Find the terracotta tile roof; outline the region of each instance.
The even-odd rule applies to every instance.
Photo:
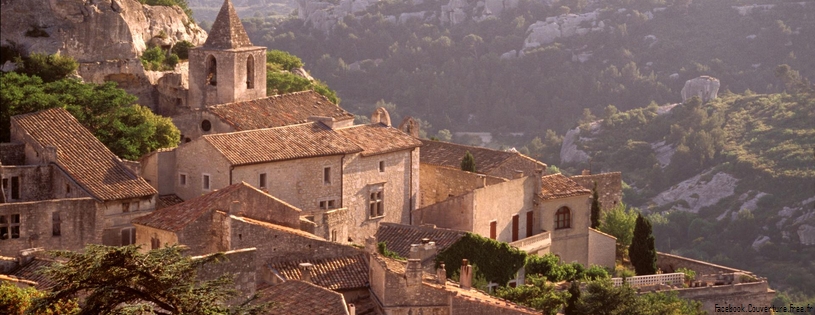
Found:
[[[550,175],[542,176],[541,191],[541,199],[546,200],[582,195],[590,195],[592,191],[576,183],[576,182],[561,174],[554,174]]]
[[[313,265],[312,270],[312,279],[313,283],[322,287],[334,290],[353,289],[366,287],[369,280],[369,273],[368,260],[365,253],[354,256],[332,258],[317,260],[309,259],[293,260],[273,263],[269,265],[287,280],[296,280],[301,279],[301,274],[299,268],[299,264],[304,263],[310,263]]]
[[[316,315],[331,315],[348,314],[342,294],[309,283],[296,280],[291,280],[262,289],[257,292],[258,296],[257,303],[273,302],[273,306],[264,312],[264,314],[275,315],[311,314]]]
[[[99,141],[67,111],[61,108],[56,108],[12,117],[12,122],[17,124],[41,146],[53,146],[57,148],[57,165],[94,197],[101,200],[111,200],[140,197],[153,195],[158,192],[142,178],[135,175],[123,165],[122,161]]]
[[[132,220],[132,223],[151,227],[167,231],[176,231],[180,230],[188,224],[192,222],[205,213],[214,210],[219,200],[235,192],[243,186],[250,186],[242,181],[241,183],[231,185],[219,190],[208,193],[181,203],[164,208],[158,209],[147,215]]]
[[[202,137],[220,152],[232,165],[239,165],[313,157],[354,153],[362,151],[360,147],[323,124],[318,122],[283,127],[218,134],[206,135]]]
[[[367,156],[414,148],[422,145],[422,142],[395,128],[387,126],[383,124],[377,123],[376,124],[360,125],[335,130],[340,134],[363,148],[362,155]]]
[[[436,243],[436,247],[439,252],[447,248],[455,243],[464,236],[466,232],[454,230],[428,227],[404,225],[392,223],[381,223],[375,235],[377,242],[386,242],[388,249],[397,253],[402,257],[409,257],[410,247],[411,244],[420,244],[423,238],[427,238]]]
[[[331,117],[338,120],[353,119],[353,115],[334,104],[325,97],[313,91],[304,91],[266,97],[259,99],[225,104],[209,107],[206,110],[221,118],[225,122],[239,131],[277,127],[296,124],[306,123],[311,116]]]
[[[494,170],[508,162],[536,164],[539,164],[540,168],[545,168],[545,164],[536,161],[519,153],[496,150],[481,147],[469,146],[446,142],[427,140],[421,140],[423,144],[420,157],[421,163],[460,168],[461,162],[467,151],[473,155],[478,173],[490,174]]]
[[[249,39],[247,34],[230,0],[225,1],[211,27],[208,37],[203,46],[205,48],[230,49],[253,46]]]
[[[41,268],[49,266],[55,263],[57,261],[43,258],[35,257],[28,263],[15,269],[8,274],[10,275],[25,280],[33,281],[38,284],[34,287],[40,290],[46,290],[51,288],[57,284],[50,279],[40,274],[39,271]]]
[[[184,202],[185,201],[178,196],[174,194],[170,194],[168,195],[160,195],[157,199],[156,210],[162,209],[171,206]]]

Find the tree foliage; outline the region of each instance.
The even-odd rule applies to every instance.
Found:
[[[446,267],[447,277],[450,278],[455,274],[463,259],[467,259],[474,265],[478,266],[478,272],[482,273],[486,280],[492,282],[504,285],[510,280],[514,278],[515,273],[523,266],[527,255],[525,252],[510,246],[506,242],[501,242],[468,232],[460,240],[437,255],[435,260],[437,268],[440,263],[444,263]]]
[[[656,263],[656,251],[654,243],[654,237],[652,233],[652,225],[646,218],[638,214],[631,244],[629,248],[629,254],[631,263],[634,267],[637,275],[648,275],[655,274],[657,270]]]
[[[651,293],[640,295],[631,287],[627,285],[616,287],[612,285],[610,278],[587,282],[585,289],[581,290],[580,298],[577,304],[573,306],[574,314],[582,314],[605,315],[620,314],[643,315],[669,314],[674,315],[696,315],[706,313],[700,309],[702,304],[697,301],[680,299],[675,292],[661,293]]]
[[[628,208],[625,203],[619,202],[614,208],[608,209],[602,214],[602,223],[599,230],[617,238],[617,256],[621,258],[632,242],[634,228],[638,213],[635,209]]]
[[[83,252],[56,251],[51,254],[56,257],[67,260],[63,263],[56,263],[44,269],[43,274],[56,283],[51,292],[34,300],[31,309],[35,311],[42,311],[65,299],[81,295],[86,297],[79,314],[142,314],[146,313],[161,314],[260,314],[267,305],[263,304],[250,306],[247,301],[235,307],[226,306],[226,302],[235,298],[236,290],[232,289],[233,280],[231,275],[223,275],[216,279],[202,281],[198,279],[198,271],[201,266],[224,259],[222,255],[210,255],[196,260],[184,255],[182,247],[171,246],[142,253],[137,246],[110,247],[98,245],[87,245]]]
[[[21,288],[7,281],[2,281],[0,284],[0,310],[4,310],[4,314],[15,315],[23,315],[30,308],[32,300],[43,297],[46,293],[38,290],[32,287],[25,288]],[[54,303],[47,308],[42,310],[28,312],[28,314],[35,315],[73,315],[79,313],[79,308],[75,299],[64,299]]]
[[[468,151],[467,151],[462,159],[461,164],[461,169],[465,171],[472,172],[476,172],[476,163],[472,154]]]
[[[282,70],[291,71],[295,69],[303,67],[303,63],[301,59],[285,51],[277,50],[271,50],[267,52],[266,59],[267,64],[274,64]]]
[[[501,287],[496,290],[495,295],[500,298],[512,301],[515,303],[539,310],[548,315],[555,315],[560,307],[566,303],[570,294],[556,290],[554,285],[545,280],[546,278],[530,274],[527,278],[527,284],[514,287]]]
[[[595,229],[599,229],[600,225],[601,210],[600,208],[599,197],[597,189],[597,184],[595,181],[592,191],[592,198],[590,218],[591,220],[591,228]]]
[[[116,155],[122,158],[134,160],[149,152],[162,148],[175,147],[181,134],[170,119],[153,114],[149,109],[135,104],[135,97],[118,88],[111,81],[101,85],[84,83],[73,79],[63,79],[46,83],[37,76],[30,76],[12,72],[0,74],[0,102],[3,106],[2,117],[2,141],[9,141],[10,133],[9,128],[11,116],[34,112],[50,108],[61,107],[67,110]]]
[[[568,263],[560,263],[560,258],[555,255],[550,253],[542,256],[534,255],[528,255],[525,264],[525,272],[529,275],[538,275],[543,277],[552,282],[568,281],[583,280],[588,279],[590,280],[610,277],[607,270],[600,266],[594,265],[587,269],[581,264],[576,262]]]
[[[35,75],[39,77],[46,83],[53,82],[65,78],[76,71],[78,67],[78,62],[70,57],[57,54],[50,55],[38,53],[33,53],[26,57],[22,57],[17,60],[17,67],[16,72],[31,76]]]

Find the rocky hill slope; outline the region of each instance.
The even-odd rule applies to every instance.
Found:
[[[94,1],[72,0],[3,0],[0,16],[0,44],[15,48],[25,54],[36,52],[50,54],[58,53],[72,57],[81,63],[77,72],[86,82],[101,83],[108,80],[118,82],[120,87],[139,97],[141,103],[148,107],[155,104],[156,91],[154,87],[161,74],[145,71],[138,57],[151,45],[167,47],[184,40],[200,46],[206,39],[207,33],[190,20],[179,7],[142,5],[138,0],[102,0]]]

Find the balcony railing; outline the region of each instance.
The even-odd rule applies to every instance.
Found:
[[[551,246],[551,236],[549,231],[544,231],[544,232],[534,235],[508,244],[512,246],[529,253],[535,253],[542,249],[546,248]]]
[[[678,285],[680,286],[684,283],[684,279],[685,275],[682,273],[670,273],[666,274],[660,274],[639,276],[629,277],[624,281],[633,287],[657,285],[662,284]],[[622,285],[624,279],[620,278],[612,278],[613,285],[618,286]]]

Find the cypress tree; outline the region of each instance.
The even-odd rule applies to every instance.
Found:
[[[564,315],[577,315],[579,314],[577,310],[578,305],[581,296],[580,285],[578,281],[572,281],[568,290],[570,296],[564,309]]]
[[[652,233],[652,225],[647,219],[638,214],[635,225],[632,242],[629,248],[629,255],[631,263],[634,267],[637,275],[648,275],[656,273],[656,252],[654,242],[654,237]]]
[[[599,202],[599,198],[597,188],[597,184],[598,183],[594,182],[593,195],[592,193],[591,216],[591,228],[595,229],[599,229],[600,225],[600,219],[601,211]]]
[[[461,162],[461,169],[465,171],[474,172],[476,172],[476,166],[474,158],[472,154],[468,151],[467,151]]]

